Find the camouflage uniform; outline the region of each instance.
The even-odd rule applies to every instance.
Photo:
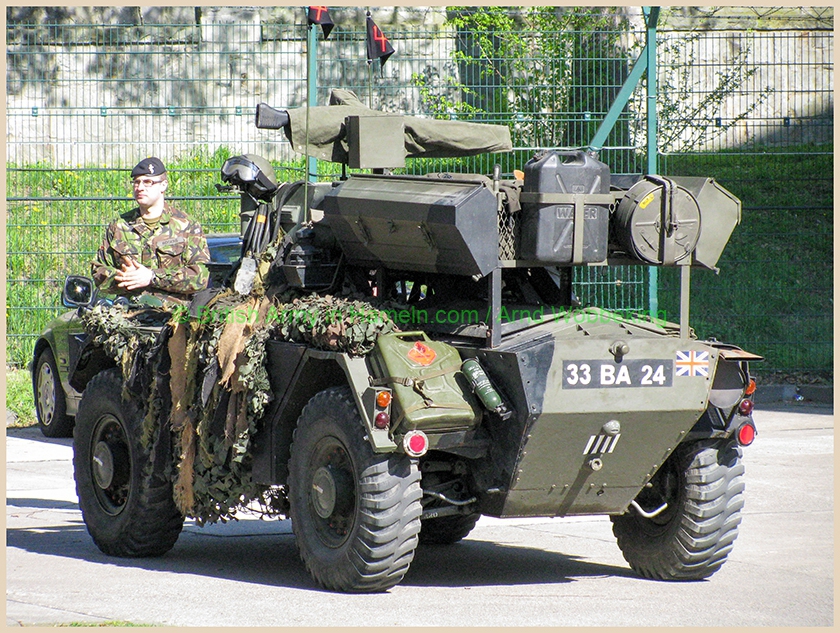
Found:
[[[140,216],[140,209],[136,208],[126,213],[107,227],[103,241],[91,266],[93,279],[103,292],[132,297],[145,293],[180,304],[186,304],[193,293],[206,287],[209,279],[209,272],[205,264],[210,261],[208,246],[200,225],[185,214],[166,203],[158,225],[154,230],[147,227]],[[119,288],[114,278],[121,266],[124,255],[155,271],[156,276],[149,287],[131,291]]]

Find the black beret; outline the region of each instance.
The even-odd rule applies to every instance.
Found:
[[[131,178],[148,175],[153,176],[157,176],[165,173],[166,169],[162,161],[155,157],[151,157],[142,160],[134,167],[131,173]]]

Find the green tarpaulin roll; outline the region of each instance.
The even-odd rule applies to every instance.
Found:
[[[404,115],[406,157],[436,158],[469,156],[483,153],[512,151],[510,130],[506,126],[431,119]],[[393,116],[393,114],[374,110],[364,105],[351,90],[336,89],[331,92],[330,105],[312,107],[309,116],[308,149],[306,141],[306,107],[288,110],[291,124],[284,128],[294,151],[322,160],[341,163],[347,163],[348,151],[346,139],[345,119],[349,116]]]

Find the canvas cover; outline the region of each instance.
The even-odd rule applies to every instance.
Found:
[[[510,130],[505,126],[433,119],[404,115],[406,156],[434,158],[470,156],[483,153],[512,151]],[[345,117],[356,115],[362,116],[393,115],[392,113],[379,112],[368,107],[350,90],[334,89],[331,94],[330,105],[312,107],[309,114],[308,149],[306,141],[307,107],[288,110],[290,124],[284,128],[294,150],[321,160],[342,163],[347,163],[348,149],[346,140]]]

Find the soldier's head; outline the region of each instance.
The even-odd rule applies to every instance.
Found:
[[[163,196],[168,184],[166,169],[161,160],[155,157],[142,159],[133,169],[131,175],[134,197],[140,207],[145,210],[153,207],[162,206],[163,202]]]

